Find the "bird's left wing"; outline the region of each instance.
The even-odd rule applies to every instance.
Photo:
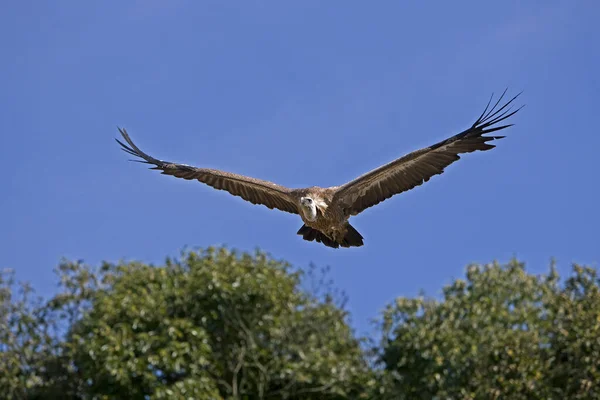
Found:
[[[219,170],[200,168],[156,159],[143,152],[133,143],[125,129],[118,128],[127,145],[116,139],[124,151],[142,159],[140,162],[154,165],[153,169],[159,169],[164,174],[188,180],[197,180],[219,190],[224,190],[254,204],[261,204],[271,209],[275,208],[290,213],[298,213],[297,205],[292,194],[292,190],[283,186],[267,181]]]
[[[354,215],[391,197],[396,194],[407,191],[428,181],[432,176],[443,173],[445,167],[460,159],[459,154],[472,152],[477,150],[486,151],[496,146],[486,143],[505,136],[481,136],[488,133],[495,132],[511,126],[513,124],[498,126],[494,125],[515,114],[520,108],[511,112],[511,104],[520,94],[518,94],[499,108],[497,108],[506,91],[506,89],[493,107],[488,111],[491,102],[491,98],[483,113],[471,127],[460,133],[426,148],[415,151],[367,173],[337,188],[333,198],[345,211],[346,215]]]

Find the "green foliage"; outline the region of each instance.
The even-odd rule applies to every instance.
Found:
[[[384,312],[381,359],[386,371],[384,379],[386,392],[391,398],[456,399],[502,398],[519,399],[577,399],[600,398],[600,305],[599,282],[594,269],[575,266],[573,276],[568,279],[562,288],[558,283],[559,278],[553,267],[547,276],[534,276],[526,273],[522,264],[513,261],[505,267],[494,265],[468,267],[466,281],[458,280],[444,289],[443,301],[421,298],[412,299],[400,298]]]
[[[399,298],[384,311],[381,327],[382,339],[369,358],[348,326],[342,298],[314,267],[303,273],[262,253],[240,254],[222,248],[184,252],[180,258],[156,267],[139,263],[101,264],[97,269],[79,262],[63,262],[57,267],[61,291],[46,303],[36,298],[28,285],[17,285],[9,271],[0,275],[0,394],[9,399],[311,399],[600,399],[600,282],[595,269],[577,266],[562,285],[554,268],[542,277],[528,274],[519,262],[468,267],[465,280],[459,279],[443,289],[443,298]]]
[[[27,390],[40,384],[42,380],[39,369],[53,345],[52,336],[49,332],[49,328],[43,308],[39,307],[39,299],[32,299],[32,289],[27,285],[16,285],[14,281],[14,274],[10,271],[3,271],[0,275],[0,393],[10,398],[24,398]]]
[[[332,293],[327,291],[323,299],[302,289],[303,274],[263,254],[239,254],[223,249],[209,249],[205,251],[183,253],[180,260],[167,260],[166,265],[157,267],[136,263],[114,265],[105,264],[96,270],[81,263],[62,263],[59,269],[63,291],[45,305],[37,308],[65,323],[68,331],[64,341],[58,342],[34,368],[18,359],[18,353],[24,349],[32,352],[35,347],[26,342],[14,350],[0,352],[13,373],[0,383],[1,392],[28,394],[28,398],[57,396],[61,398],[85,399],[150,398],[189,399],[252,399],[275,398],[297,399],[322,398],[340,399],[359,397],[370,378],[361,349],[346,322],[347,313],[332,300]],[[22,302],[13,304],[15,319],[34,327],[41,326]],[[39,371],[46,373],[46,379],[38,379]],[[35,382],[26,385],[21,378]]]

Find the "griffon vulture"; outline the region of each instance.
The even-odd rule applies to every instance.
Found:
[[[299,214],[304,224],[296,233],[308,241],[316,241],[332,248],[362,246],[363,238],[359,232],[348,223],[349,218],[395,195],[409,190],[426,182],[434,175],[441,174],[447,166],[460,159],[459,154],[472,152],[477,150],[486,151],[496,147],[489,142],[505,136],[482,136],[505,129],[514,124],[496,125],[518,112],[520,108],[511,112],[513,102],[520,93],[498,108],[506,90],[493,106],[489,108],[493,95],[484,111],[471,127],[458,134],[433,145],[413,152],[386,164],[342,185],[325,188],[315,187],[292,189],[267,181],[223,171],[196,167],[156,159],[143,152],[133,143],[125,129],[118,128],[127,144],[116,139],[124,151],[142,159],[137,161],[154,165],[151,169],[161,170],[163,174],[170,175],[188,180],[196,180],[220,190],[224,190],[249,202],[295,214]]]

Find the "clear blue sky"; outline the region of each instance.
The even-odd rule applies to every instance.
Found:
[[[508,261],[513,255],[527,262],[532,272],[544,272],[553,256],[564,273],[573,261],[597,266],[600,259],[599,164],[600,133],[595,120],[600,108],[599,3],[592,0],[531,2],[451,2],[423,3],[391,1],[367,2],[212,1],[154,0],[90,2],[68,0],[4,2],[0,7],[1,80],[0,99],[0,153],[2,164],[0,207],[0,268],[15,268],[19,279],[28,280],[45,295],[54,292],[56,279],[52,271],[62,256],[95,264],[124,258],[159,263],[185,246],[226,245],[247,251],[259,247],[298,266],[330,265],[336,285],[347,292],[354,325],[364,332],[386,303],[400,295],[416,295],[421,288],[434,296],[471,262]],[[114,141],[118,125],[126,128],[141,148],[158,158],[252,175],[292,187],[338,185],[410,151],[435,143],[469,126],[480,113],[492,92],[501,92],[508,85],[512,94],[525,90],[520,100],[528,105],[512,119],[516,124],[492,152],[469,154],[423,186],[388,200],[351,220],[365,238],[364,248],[335,250],[304,241],[295,233],[302,224],[299,217],[252,204],[197,183],[167,177],[130,161]]]

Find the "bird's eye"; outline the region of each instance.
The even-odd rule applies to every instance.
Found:
[[[309,203],[312,203],[313,200],[309,198],[307,199]]]

